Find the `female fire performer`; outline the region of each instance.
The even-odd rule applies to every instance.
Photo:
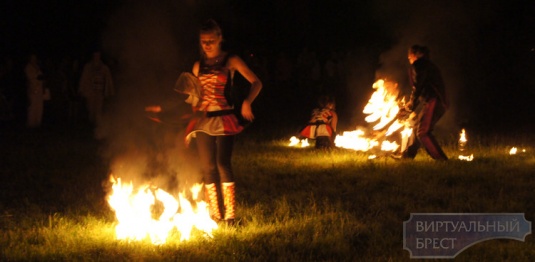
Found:
[[[251,85],[250,92],[241,105],[241,116],[250,122],[255,118],[252,112],[251,105],[261,90],[262,84],[260,80],[241,58],[235,55],[231,55],[220,48],[223,40],[222,30],[214,20],[210,19],[203,24],[200,30],[201,59],[194,63],[192,71],[199,81],[201,86],[200,99],[194,109],[200,117],[192,121],[186,131],[186,142],[195,137],[198,151],[202,167],[203,177],[210,207],[211,216],[216,220],[223,220],[230,224],[234,223],[235,215],[235,184],[231,164],[231,159],[233,148],[234,136],[244,130],[235,114],[232,106],[225,95],[225,87],[228,81],[232,81],[232,77],[237,70]],[[224,210],[220,211],[218,190],[222,191]]]
[[[410,99],[405,108],[405,112],[412,112],[421,102],[422,108],[417,117],[416,122],[416,134],[418,139],[414,139],[413,144],[408,147],[406,151],[402,153],[402,158],[414,158],[421,144],[423,145],[429,155],[436,160],[447,160],[447,157],[437,142],[432,133],[434,126],[444,114],[448,107],[448,103],[445,92],[445,86],[440,71],[437,66],[430,61],[428,47],[417,45],[413,45],[409,50],[408,55],[408,59],[411,65],[410,70],[410,78],[413,87]]]
[[[334,145],[334,138],[336,130],[338,119],[337,115],[335,111],[335,103],[334,99],[328,96],[319,96],[318,103],[319,107],[313,110],[311,118],[308,124],[300,133],[300,137],[302,137],[316,140],[315,148],[322,149],[332,148]]]

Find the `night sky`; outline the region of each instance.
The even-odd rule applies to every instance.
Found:
[[[333,51],[345,54],[345,67],[348,77],[338,104],[342,115],[350,122],[359,117],[358,113],[369,96],[372,84],[376,77],[385,76],[395,79],[406,93],[408,89],[406,75],[407,70],[406,51],[410,45],[417,43],[429,46],[433,61],[441,68],[454,107],[447,114],[442,124],[454,129],[465,126],[475,129],[504,131],[514,125],[518,129],[533,130],[535,93],[535,1],[427,1],[365,0],[315,1],[297,0],[247,1],[243,0],[173,1],[121,1],[117,0],[73,1],[5,1],[0,5],[0,55],[22,61],[29,52],[37,52],[42,59],[59,60],[66,55],[84,60],[92,50],[100,47],[116,73],[119,95],[127,96],[138,105],[158,98],[147,94],[162,93],[171,87],[179,72],[189,71],[193,62],[198,58],[197,33],[198,25],[208,18],[215,18],[223,28],[226,48],[244,55],[253,54],[257,62],[261,60],[267,71],[256,73],[262,78],[265,88],[257,106],[268,107],[281,96],[295,93],[274,85],[272,72],[278,54],[284,53],[295,60],[305,48],[316,52],[320,63],[324,62]],[[288,105],[282,109],[301,108],[308,112],[310,104],[297,98],[295,102],[283,100]]]

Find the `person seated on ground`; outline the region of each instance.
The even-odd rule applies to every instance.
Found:
[[[330,148],[334,147],[334,141],[338,117],[335,110],[335,101],[332,97],[328,96],[320,96],[318,100],[318,108],[315,108],[312,112],[312,114],[307,126],[300,131],[300,137],[303,138],[316,139],[315,147],[321,149]]]

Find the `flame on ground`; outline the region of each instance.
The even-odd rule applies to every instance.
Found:
[[[459,155],[458,158],[460,160],[467,161],[471,161],[475,158],[474,157],[472,153],[470,156]]]
[[[288,146],[293,147],[308,147],[309,145],[308,139],[305,139],[307,138],[301,140],[296,137],[297,136],[293,136],[290,138],[290,142]]]
[[[464,151],[466,148],[467,143],[466,132],[464,128],[463,128],[460,134],[460,137],[458,143],[458,147],[459,151]]]
[[[516,154],[518,150],[517,149],[516,147],[512,147],[510,151],[509,152],[510,155],[512,155]]]
[[[517,147],[513,147],[509,150],[509,154],[512,155],[516,155],[518,153],[525,153],[526,151],[526,149],[519,150]]]
[[[396,83],[379,79],[373,85],[374,92],[364,108],[363,113],[369,115],[365,117],[365,121],[369,123],[375,123],[372,128],[374,131],[385,130],[379,137],[367,136],[363,130],[345,131],[341,135],[337,135],[335,139],[335,146],[358,151],[367,151],[379,146],[382,151],[395,152],[401,146],[396,142],[385,139],[403,128],[404,128],[400,133],[402,140],[401,150],[405,148],[409,138],[413,132],[408,121],[397,119],[397,116],[400,111],[400,106],[404,101],[399,101],[398,98],[399,91]]]
[[[458,150],[461,152],[465,152],[465,153],[468,141],[467,138],[466,131],[464,128],[460,131],[462,132],[459,134],[458,146]],[[469,155],[464,155],[462,154],[458,156],[458,159],[464,161],[471,161],[474,159],[474,155],[473,154]]]
[[[176,197],[159,188],[143,185],[135,189],[132,182],[125,184],[122,183],[121,178],[116,179],[111,175],[110,180],[112,183],[112,192],[107,198],[109,205],[115,212],[118,223],[116,227],[116,238],[122,240],[143,240],[148,237],[153,244],[164,244],[172,230],[176,229],[179,231],[182,241],[190,239],[193,228],[196,228],[211,237],[213,230],[217,229],[217,223],[210,218],[209,211],[207,203],[199,199],[199,193],[202,188],[202,184],[197,184],[190,189],[191,193],[191,200],[187,199],[185,192],[181,193]]]

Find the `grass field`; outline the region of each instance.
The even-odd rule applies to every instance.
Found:
[[[45,128],[38,130],[2,127],[0,175],[0,260],[5,261],[316,261],[401,261],[410,260],[408,251],[403,250],[403,223],[413,213],[524,213],[527,221],[535,221],[534,191],[535,149],[531,137],[520,135],[479,137],[472,134],[469,149],[475,158],[472,162],[456,160],[455,140],[443,140],[445,152],[453,159],[447,162],[434,162],[422,151],[414,161],[397,161],[387,157],[369,160],[367,153],[339,149],[327,151],[286,147],[288,141],[283,130],[274,135],[261,135],[259,129],[251,129],[238,137],[233,160],[237,186],[237,215],[240,225],[233,227],[222,226],[214,232],[214,238],[206,238],[198,231],[188,242],[180,242],[175,231],[164,245],[152,245],[149,241],[133,242],[114,240],[115,216],[106,202],[104,184],[110,174],[110,163],[101,157],[102,141],[94,140],[87,128]],[[535,261],[535,242],[530,234],[524,242],[500,239],[478,243],[456,256],[459,261]],[[512,146],[524,148],[527,152],[511,156],[507,153]]]

